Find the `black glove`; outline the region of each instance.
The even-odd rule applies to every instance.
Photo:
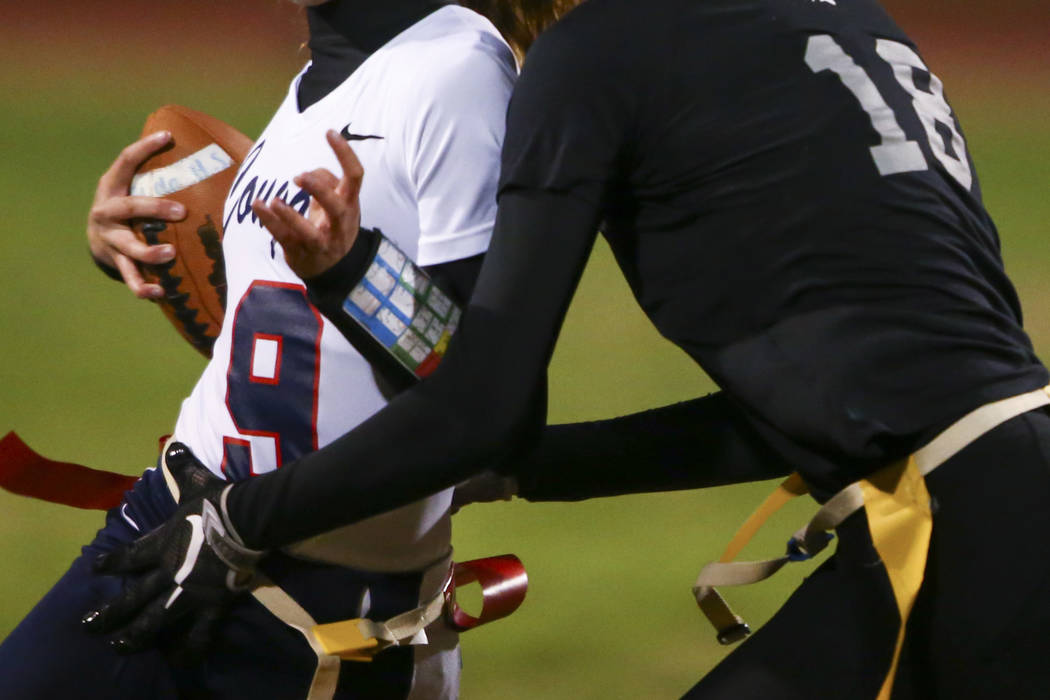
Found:
[[[184,651],[197,652],[207,645],[212,627],[231,600],[250,587],[256,564],[265,553],[245,548],[226,515],[225,496],[231,484],[215,476],[202,465],[182,443],[173,443],[165,450],[164,467],[178,488],[179,509],[165,524],[122,548],[99,556],[94,563],[95,572],[102,574],[129,575],[122,594],[84,617],[82,623],[92,633],[116,633],[111,643],[119,652],[128,653],[139,651],[153,644],[162,630],[184,635],[180,645]]]

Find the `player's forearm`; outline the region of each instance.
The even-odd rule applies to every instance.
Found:
[[[514,442],[513,431],[489,424],[466,425],[470,418],[461,422],[442,392],[410,390],[396,397],[384,411],[328,446],[276,471],[237,483],[229,497],[230,517],[244,540],[262,548],[279,547],[396,508],[452,486],[498,456],[504,443]]]
[[[488,365],[475,359],[489,354],[490,347],[477,350],[471,336],[472,330],[495,340],[494,328],[504,325],[472,310],[471,321],[436,373],[417,386],[395,397],[388,406],[345,436],[281,469],[240,482],[232,489],[229,501],[230,517],[245,542],[264,549],[280,546],[402,506],[453,485],[502,458],[537,432],[543,416],[530,410],[540,386],[487,370]]]
[[[304,280],[311,300],[370,364],[392,393],[412,387],[431,372],[442,357],[475,285],[483,258],[479,255],[419,268],[379,230],[361,229],[349,251],[333,266],[321,274]]]
[[[720,392],[705,397],[618,418],[591,422],[548,426],[532,451],[506,469],[518,480],[518,495],[532,501],[571,501],[633,493],[690,489],[773,478],[789,473],[793,468],[765,445],[733,404]]]
[[[461,308],[465,308],[471,297],[484,259],[484,253],[470,257],[427,266],[423,268],[430,276],[433,282],[448,294]]]
[[[364,277],[382,235],[378,230],[361,229],[349,253],[334,266],[317,277],[305,280],[312,299],[328,306],[338,306]],[[473,291],[484,256],[478,255],[428,266],[424,268],[434,282],[460,306],[465,307]]]

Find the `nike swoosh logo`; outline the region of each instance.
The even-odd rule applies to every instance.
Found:
[[[122,504],[120,512],[123,518],[137,531],[141,531],[140,526],[128,515],[127,510],[128,503],[124,502],[126,503]]]
[[[191,514],[184,518],[191,525],[191,536],[185,552],[185,557],[179,569],[174,576],[175,583],[181,585],[193,570],[196,565],[200,552],[205,541],[205,535],[202,515]]]
[[[383,141],[384,137],[376,135],[363,135],[351,133],[349,129],[351,124],[349,123],[343,127],[340,133],[343,138],[348,141],[359,141],[375,139]]]

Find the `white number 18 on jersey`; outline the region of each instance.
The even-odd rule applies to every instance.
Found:
[[[858,100],[881,139],[881,144],[871,147],[872,158],[881,175],[927,170],[929,166],[918,142],[907,138],[895,114],[872,79],[831,35],[822,34],[809,37],[804,61],[815,74],[825,70],[833,71]],[[876,54],[889,64],[897,81],[912,98],[912,106],[924,128],[928,143],[933,154],[952,177],[967,190],[972,186],[972,177],[964,139],[956,127],[951,108],[944,98],[942,82],[929,70],[915,51],[903,43],[886,39],[878,39],[875,46]],[[919,89],[915,84],[913,68],[929,74],[929,92]]]

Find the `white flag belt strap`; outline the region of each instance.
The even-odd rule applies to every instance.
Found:
[[[528,582],[527,574],[519,559],[511,553],[455,563],[449,568],[437,595],[415,609],[381,622],[359,618],[317,625],[312,628],[311,634],[326,654],[336,655],[345,660],[370,661],[376,653],[392,646],[427,643],[425,628],[442,616],[449,627],[458,631],[465,631],[510,615],[521,605],[527,592]],[[456,589],[475,582],[481,585],[482,607],[477,617],[465,612],[456,601]]]
[[[260,574],[255,580],[257,584],[252,593],[257,600],[278,619],[301,634],[317,658],[314,674],[305,700],[331,700],[334,696],[338,685],[340,670],[340,660],[338,656],[328,654],[310,631],[317,624],[310,614],[284,591]]]
[[[418,607],[384,621],[375,621],[368,619],[359,619],[358,625],[365,638],[374,638],[389,646],[396,646],[404,644],[426,644],[425,629],[442,615],[445,601],[444,589],[428,601]]]
[[[788,552],[784,556],[768,560],[737,562],[732,560],[763,522],[789,499],[806,491],[797,474],[788,478],[775,493],[751,515],[720,560],[704,565],[692,589],[701,609],[718,630],[719,641],[726,644],[744,639],[750,631],[746,623],[733,613],[714,587],[729,585],[745,585],[769,578],[788,562],[808,559],[823,550],[834,536],[830,532],[865,503],[859,483],[850,484],[824,504],[806,525],[799,529],[789,541]],[[924,477],[982,435],[1010,419],[1033,409],[1050,404],[1050,386],[983,405],[959,419],[913,455],[916,465]]]
[[[324,634],[317,634],[318,624],[290,595],[261,575],[252,594],[258,601],[280,620],[301,633],[317,657],[317,666],[305,700],[329,700],[334,697],[339,678],[341,659],[367,662],[381,649],[406,644],[423,644],[427,642],[424,629],[441,615],[444,600],[443,589],[435,598],[415,609],[399,615],[384,622],[376,622],[369,620],[356,620],[354,631],[360,637],[361,645],[351,653],[337,654],[325,646],[328,640]]]
[[[452,567],[446,564],[447,575],[435,594],[417,607],[383,621],[361,618],[314,625],[309,631],[311,638],[326,654],[340,657],[344,660],[370,662],[378,652],[391,647],[409,645],[423,645],[428,643],[425,629],[441,617],[445,606],[446,592],[452,577]]]
[[[954,423],[925,446],[916,452],[914,458],[921,474],[925,476],[949,459],[977,438],[1006,421],[1028,411],[1050,404],[1050,386],[1044,388],[983,405]]]

